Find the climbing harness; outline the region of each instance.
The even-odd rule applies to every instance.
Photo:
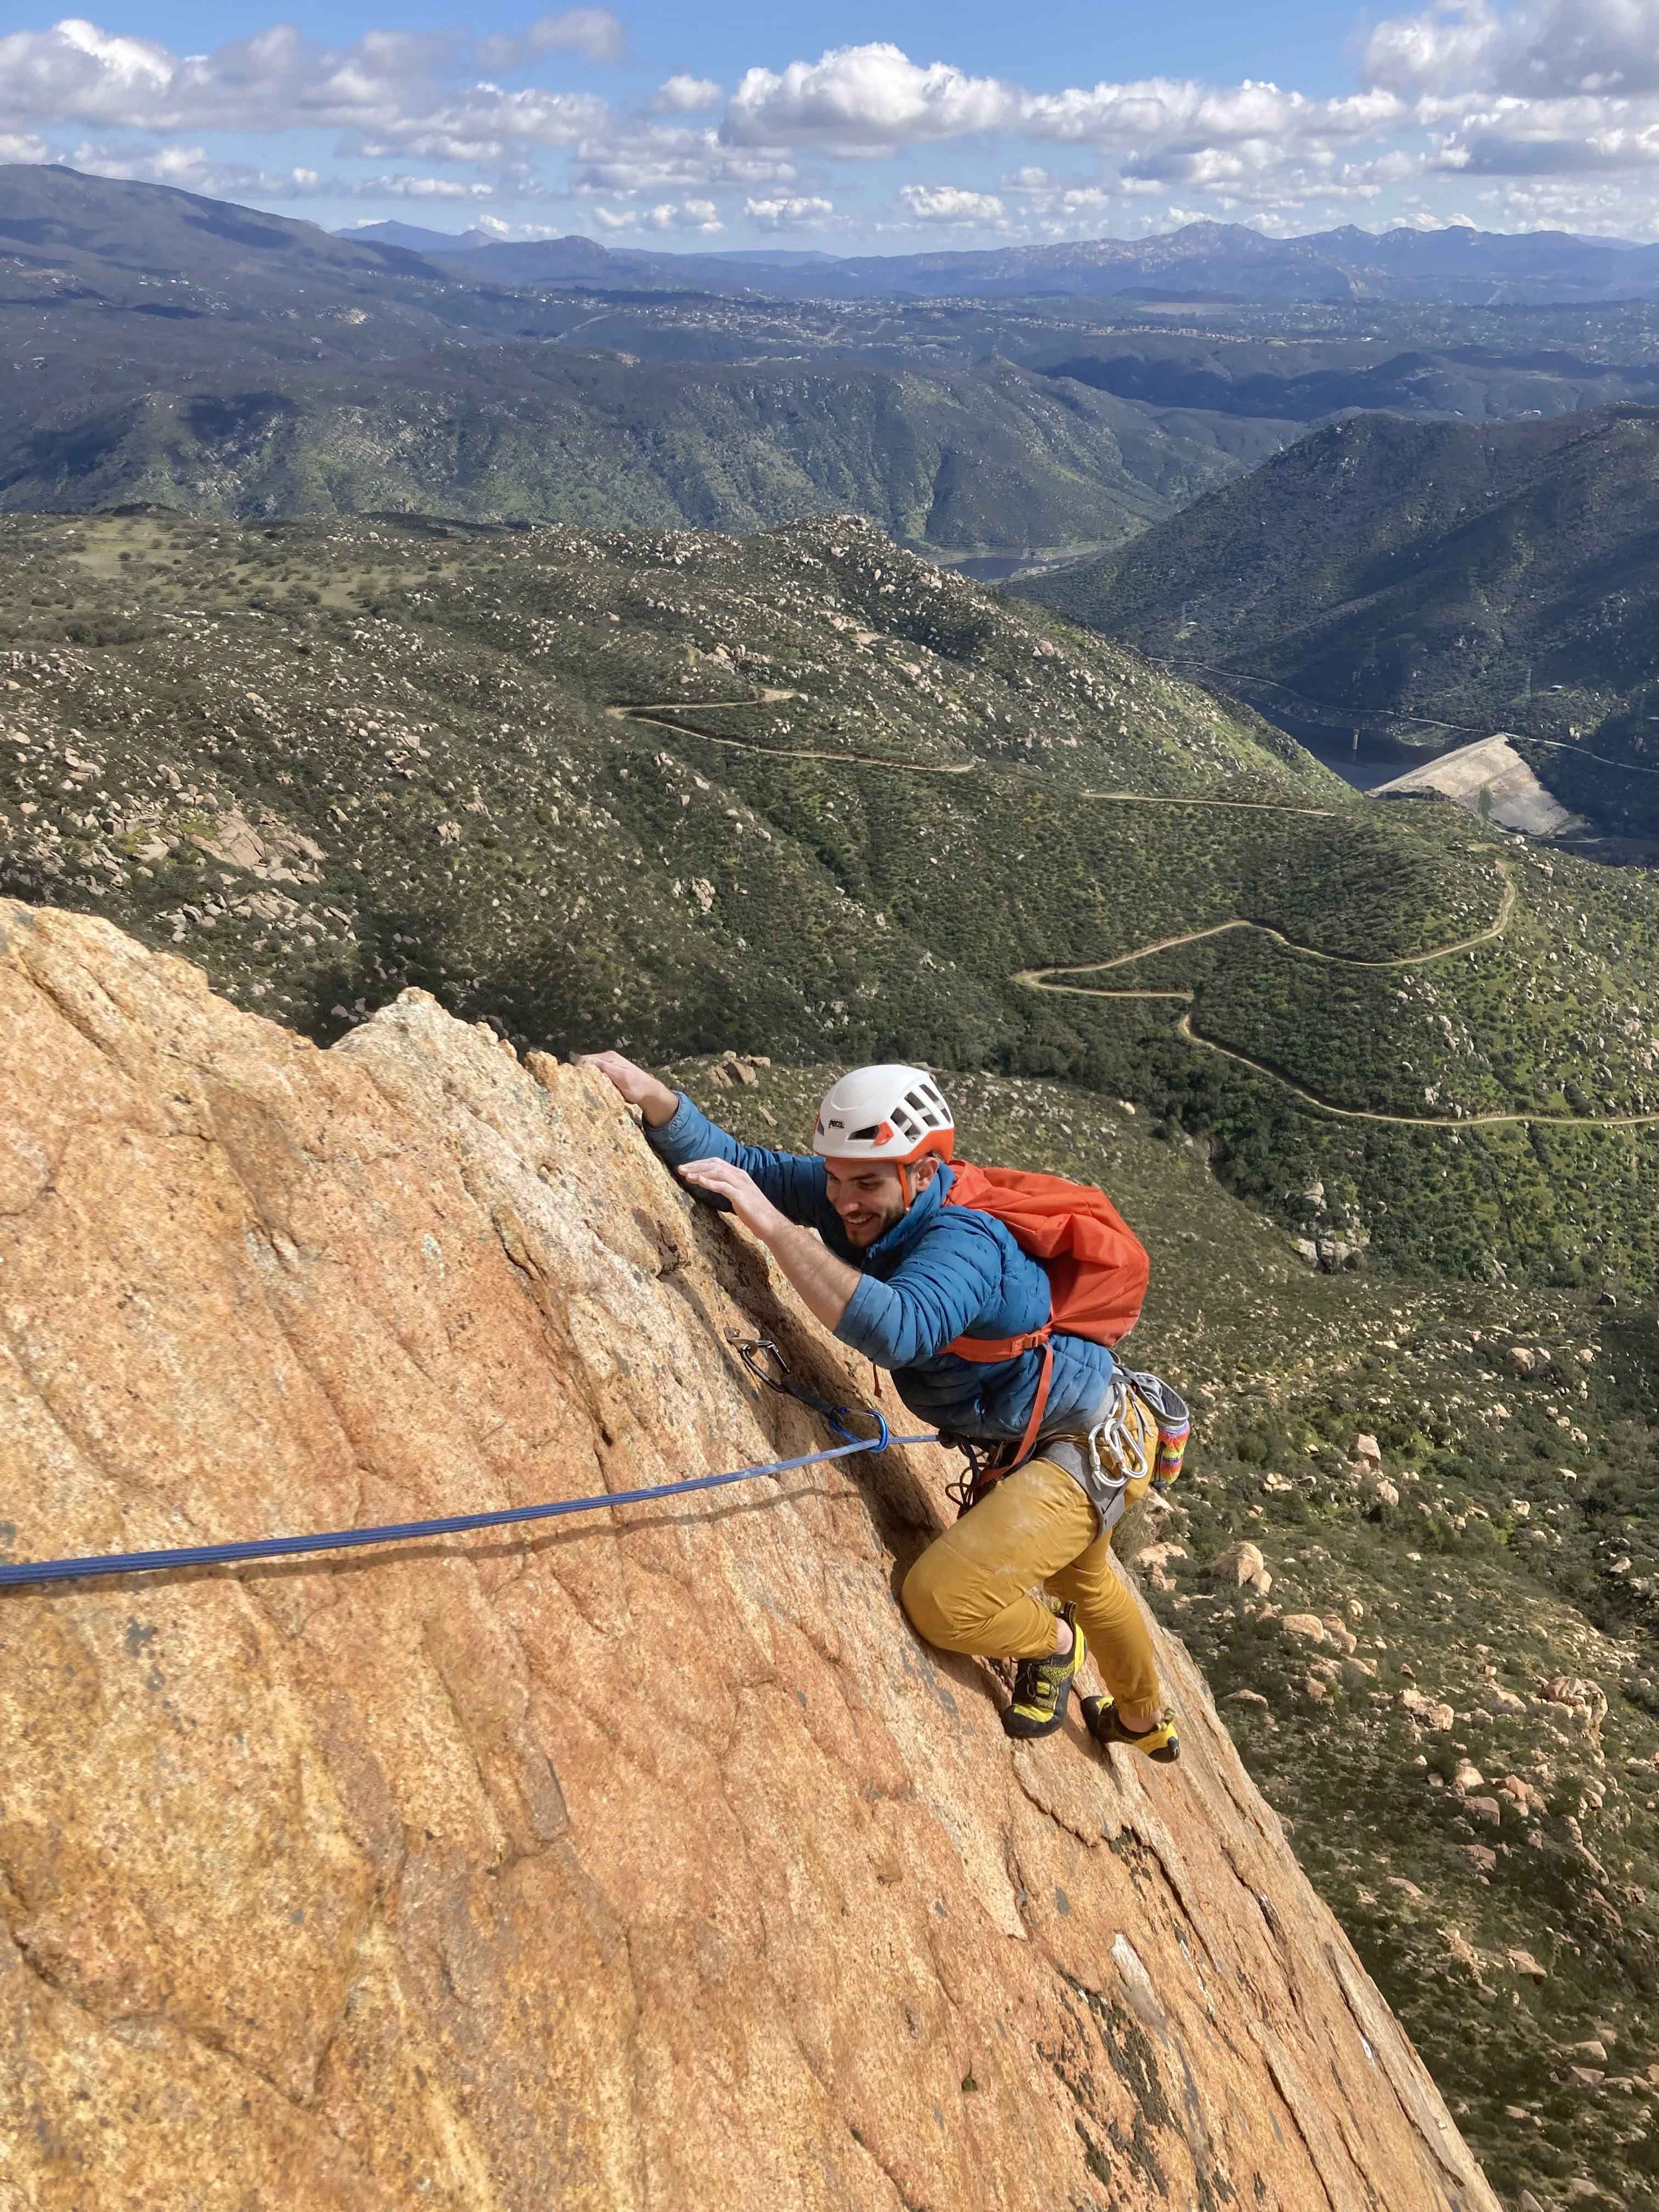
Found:
[[[629,1491],[460,1516],[295,1536],[281,1536],[155,1551],[0,1564],[0,1590],[105,1576],[233,1564],[462,1534],[672,1498],[860,1455],[878,1455],[891,1445],[933,1443],[933,1434],[893,1437],[885,1417],[875,1407],[867,1409],[878,1429],[873,1437],[860,1437],[848,1425],[856,1415],[848,1407],[834,1407],[796,1382],[777,1346],[770,1339],[732,1339],[747,1370],[778,1395],[789,1396],[823,1418],[845,1441],[835,1447],[726,1472]]]
[[[1142,1483],[1162,1496],[1179,1473],[1191,1425],[1184,1401],[1157,1376],[1121,1367],[1115,1369],[1101,1416],[1086,1432],[1054,1434],[1033,1442],[1004,1443],[988,1448],[943,1431],[938,1441],[963,1453],[969,1462],[969,1473],[946,1486],[946,1495],[958,1506],[958,1518],[979,1502],[996,1482],[1038,1454],[1062,1466],[1078,1480],[1101,1513],[1103,1527],[1111,1527],[1121,1515],[1130,1488]],[[1157,1453],[1149,1462],[1146,1445],[1128,1417],[1132,1402],[1137,1402],[1155,1427]]]

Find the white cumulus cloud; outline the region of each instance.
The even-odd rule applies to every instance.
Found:
[[[1527,0],[1505,9],[1487,0],[1445,0],[1445,3],[1378,23],[1367,43],[1363,67],[1371,85],[1413,100],[1416,118],[1432,133],[1434,167],[1470,177],[1540,178],[1651,172],[1659,161],[1659,0]],[[1556,197],[1562,220],[1571,222],[1570,202]]]
[[[457,82],[483,52],[450,38],[373,30],[346,47],[329,47],[283,24],[196,55],[179,55],[154,41],[106,33],[87,21],[68,18],[48,29],[0,36],[0,128],[33,130],[66,125],[164,134],[329,127],[361,134],[367,148],[405,148],[445,160],[497,160],[514,147],[566,145],[604,125],[609,106],[593,94],[536,88],[507,91],[490,80]],[[504,58],[495,40],[485,47],[515,65],[560,42],[592,53],[604,42],[607,11],[582,9],[544,20]]]
[[[725,227],[714,202],[694,198],[679,203],[661,203],[647,208],[613,210],[598,206],[593,211],[601,227],[612,232],[691,232],[703,236],[720,233]]]
[[[819,228],[834,215],[834,203],[828,198],[816,196],[775,196],[762,198],[750,197],[745,200],[744,212],[750,220],[763,228],[773,230]]]
[[[851,157],[878,157],[903,147],[1006,127],[1013,114],[1009,89],[995,79],[970,76],[948,64],[916,64],[896,45],[880,43],[829,51],[817,63],[793,62],[780,72],[754,67],[746,72],[733,94],[722,127],[726,138],[738,144],[812,144]]]
[[[902,187],[897,196],[900,204],[911,217],[919,222],[951,225],[986,226],[1001,222],[1006,212],[1003,200],[998,196],[946,184],[934,185],[911,185]]]
[[[728,146],[714,130],[659,125],[639,128],[617,128],[581,142],[572,184],[578,194],[628,197],[722,189],[743,190],[794,183],[797,169],[787,158],[772,150]]]
[[[1490,0],[1444,0],[1444,4],[1377,24],[1366,46],[1364,67],[1369,82],[1408,93],[1494,91],[1527,99],[1581,94],[1625,97],[1659,91],[1659,0],[1526,0],[1508,9],[1492,5]]]
[[[688,113],[706,112],[720,106],[725,97],[722,87],[715,80],[680,73],[667,78],[646,104],[648,113]]]

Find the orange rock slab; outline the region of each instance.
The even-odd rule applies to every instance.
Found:
[[[1001,1734],[992,1672],[921,1645],[893,1595],[906,1565],[945,1517],[944,1456],[927,1447],[819,1466],[716,1492],[404,1547],[0,1592],[0,2212],[453,2209],[456,2212],[965,2212],[1175,2205],[1212,2212],[1492,2212],[1496,2203],[1416,2055],[1299,1869],[1179,1645],[1159,1638],[1186,1747],[1174,1771],[1097,1751],[1078,1730],[1017,1749]],[[865,1406],[872,1379],[806,1320],[754,1245],[676,1190],[607,1088],[405,994],[329,1052],[212,997],[201,975],[91,919],[0,902],[0,1495],[13,1559],[137,1550],[469,1512],[651,1485],[818,1449],[822,1426],[752,1383],[731,1340],[765,1333],[826,1396]]]

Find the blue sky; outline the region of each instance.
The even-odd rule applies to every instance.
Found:
[[[0,160],[51,161],[211,192],[339,227],[390,216],[449,231],[480,225],[506,238],[582,232],[611,243],[682,250],[762,246],[896,252],[1148,233],[1196,218],[1237,221],[1279,234],[1345,224],[1472,222],[1498,230],[1553,227],[1636,239],[1659,236],[1659,0],[1446,0],[1366,14],[1302,0],[1116,9],[1067,0],[1014,11],[973,0],[952,10],[848,0],[807,14],[733,0],[706,13],[627,1],[546,11],[479,0],[463,21],[441,0],[384,0],[374,7],[119,0],[89,19],[28,15],[25,0],[8,0],[0,39]]]

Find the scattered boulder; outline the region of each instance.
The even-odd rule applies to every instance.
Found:
[[[1430,1698],[1411,1686],[1400,1692],[1400,1705],[1425,1728],[1437,1733],[1449,1730],[1455,1723],[1455,1711],[1449,1705]]]
[[[1512,1969],[1517,1973],[1541,1982],[1548,1978],[1547,1971],[1528,1950],[1518,1948],[1510,1948],[1507,1953],[1508,1960]]]
[[[1334,1273],[1357,1266],[1364,1249],[1364,1240],[1321,1237],[1316,1243],[1316,1259],[1322,1272]]]
[[[1353,1450],[1355,1459],[1364,1467],[1380,1471],[1382,1464],[1382,1453],[1378,1439],[1372,1434],[1360,1433],[1355,1437]]]
[[[1352,1653],[1357,1648],[1358,1640],[1352,1632],[1339,1616],[1334,1613],[1322,1617],[1328,1640],[1346,1653]]]
[[[1248,1687],[1239,1689],[1227,1694],[1222,1702],[1266,1709],[1269,1704],[1268,1698],[1261,1692]]]
[[[1157,1589],[1168,1592],[1177,1587],[1170,1569],[1171,1562],[1188,1557],[1185,1547],[1171,1542],[1159,1542],[1149,1545],[1135,1554],[1130,1563],[1136,1572]]]
[[[1369,1484],[1367,1494],[1376,1504],[1387,1506],[1397,1506],[1401,1501],[1401,1493],[1397,1486],[1385,1476],[1376,1475]]]
[[[1451,1787],[1461,1792],[1481,1789],[1484,1785],[1485,1778],[1471,1761],[1465,1759],[1459,1762],[1451,1777]]]
[[[1497,1786],[1501,1792],[1507,1796],[1523,1811],[1535,1816],[1542,1816],[1547,1813],[1547,1802],[1536,1787],[1522,1778],[1512,1774],[1502,1778]]]
[[[1589,1730],[1598,1729],[1607,1711],[1607,1700],[1605,1692],[1591,1679],[1558,1675],[1540,1685],[1539,1693],[1545,1703],[1565,1708],[1581,1725]]]
[[[1545,1370],[1551,1364],[1549,1352],[1542,1347],[1516,1345],[1510,1347],[1508,1357],[1510,1367],[1517,1376],[1529,1376]]]
[[[1280,1626],[1285,1633],[1295,1638],[1317,1644],[1323,1644],[1327,1639],[1326,1626],[1320,1618],[1310,1613],[1287,1613],[1281,1618]]]
[[[1478,1844],[1468,1844],[1462,1847],[1462,1856],[1473,1870],[1480,1875],[1489,1875],[1495,1872],[1498,1863],[1497,1853],[1491,1847]]]
[[[1239,1540],[1228,1547],[1211,1562],[1206,1571],[1210,1579],[1235,1587],[1243,1587],[1264,1572],[1266,1564],[1263,1553],[1256,1545],[1247,1540]]]

